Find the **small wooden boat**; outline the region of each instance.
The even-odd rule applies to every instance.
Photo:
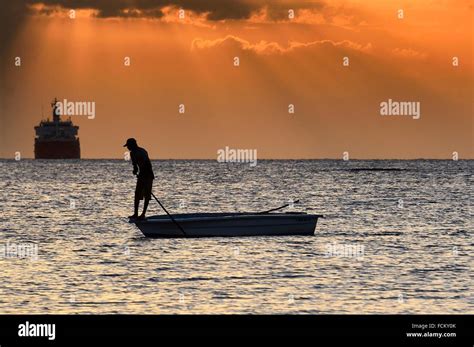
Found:
[[[149,217],[143,220],[131,220],[142,232],[145,236],[159,238],[192,237],[225,237],[248,236],[271,236],[304,235],[314,235],[318,219],[323,215],[306,214],[302,212],[270,213],[207,213],[173,214],[172,218],[168,215],[157,215]]]

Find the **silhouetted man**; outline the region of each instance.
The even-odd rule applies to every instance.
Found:
[[[129,150],[133,166],[133,174],[138,176],[134,201],[134,214],[128,218],[144,219],[149,202],[151,198],[152,188],[154,176],[151,163],[146,150],[138,146],[136,140],[133,138],[129,138],[124,146]],[[139,217],[138,215],[139,201],[144,199],[143,213]]]

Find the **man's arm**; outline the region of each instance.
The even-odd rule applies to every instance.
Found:
[[[133,170],[133,174],[136,175],[138,174],[138,167],[135,156],[133,152],[130,152],[131,160],[132,160]]]

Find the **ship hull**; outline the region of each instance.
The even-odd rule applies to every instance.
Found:
[[[80,159],[80,146],[79,139],[71,140],[40,140],[36,139],[35,142],[35,150],[34,148],[35,159]]]

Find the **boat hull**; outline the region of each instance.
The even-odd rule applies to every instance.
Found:
[[[41,140],[35,139],[35,147],[34,149],[35,159],[80,159],[80,144],[79,139],[69,140]]]
[[[160,238],[193,237],[228,237],[251,236],[277,236],[300,235],[314,235],[318,219],[322,215],[310,215],[302,213],[235,214],[221,213],[213,214],[189,214],[175,215],[174,218],[179,225],[184,229],[185,235],[180,229],[167,215],[150,217],[143,221],[133,221],[146,237]]]

